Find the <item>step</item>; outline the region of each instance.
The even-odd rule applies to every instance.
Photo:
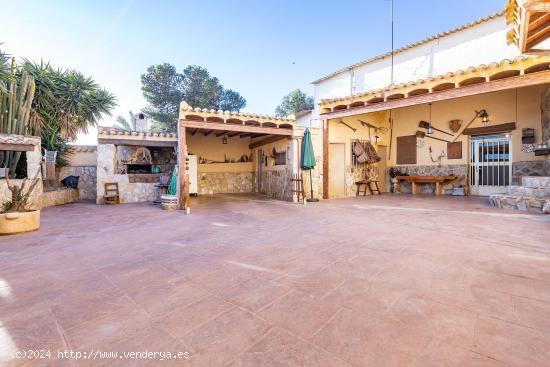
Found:
[[[550,203],[550,199],[542,199],[530,196],[522,195],[496,194],[494,194],[489,197],[490,204],[498,208],[514,209],[523,210],[533,209],[542,210],[545,205],[546,204]]]
[[[541,199],[550,199],[550,187],[544,187],[538,188],[519,186],[508,186],[505,194],[512,195],[518,195],[529,196]]]
[[[550,188],[550,177],[544,176],[526,176],[522,177],[522,186],[526,187],[537,188]]]

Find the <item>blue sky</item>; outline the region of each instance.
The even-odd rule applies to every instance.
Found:
[[[3,50],[20,57],[49,60],[56,66],[77,69],[89,75],[117,96],[119,105],[113,114],[127,114],[128,108],[137,111],[145,105],[140,88],[140,75],[152,64],[169,62],[181,70],[189,64],[203,65],[228,88],[236,90],[247,99],[247,111],[271,114],[284,95],[298,87],[312,94],[311,82],[335,70],[390,50],[390,4],[388,0],[341,0],[337,1],[289,0],[226,0],[150,1],[128,0],[124,1],[0,0],[0,11],[14,16],[3,16],[0,37]],[[395,47],[401,46],[503,9],[505,0],[465,0],[459,1],[395,0]],[[104,124],[109,124],[115,119],[105,118]]]

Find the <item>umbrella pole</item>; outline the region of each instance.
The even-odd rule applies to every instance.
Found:
[[[309,170],[310,174],[310,198],[305,200],[308,202],[317,202],[320,200],[318,199],[313,197],[313,192],[312,175],[312,171],[311,169]]]

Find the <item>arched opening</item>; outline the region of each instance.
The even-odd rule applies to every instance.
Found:
[[[335,111],[344,110],[348,108],[347,105],[338,105],[334,107],[333,106],[333,111]]]
[[[524,73],[527,74],[541,71],[548,70],[550,66],[550,63],[548,62],[544,62],[546,63],[537,64],[529,67],[524,70]]]
[[[492,75],[489,78],[490,81],[502,79],[510,77],[519,75],[521,71],[517,70],[507,70],[505,71],[499,72]]]
[[[265,122],[261,124],[263,125],[261,126],[265,127],[269,127],[276,128],[277,126],[278,125],[272,122]]]
[[[261,126],[261,123],[257,121],[253,120],[249,120],[245,122],[245,125],[250,126]]]
[[[386,100],[392,100],[401,99],[405,97],[404,94],[400,93],[395,93],[397,94],[393,94],[386,97]]]
[[[243,123],[243,121],[239,119],[231,118],[232,119],[227,119],[226,122],[227,124],[242,125]]]
[[[204,118],[202,116],[196,115],[185,115],[185,119],[189,120],[198,121],[204,121]]]
[[[207,122],[224,123],[224,119],[220,117],[216,117],[212,116],[211,117],[207,117],[206,120]]]
[[[432,91],[440,91],[447,90],[455,88],[455,84],[454,83],[446,82],[448,83],[444,83],[434,86],[432,89]]]
[[[290,124],[283,123],[285,124],[281,124],[280,123],[279,128],[288,129],[292,129],[292,125]]]
[[[470,85],[482,83],[486,81],[485,77],[471,77],[473,78],[468,78],[461,81],[459,84],[461,87]]]
[[[423,88],[419,88],[421,89],[416,89],[409,92],[408,95],[409,96],[415,96],[419,95],[428,94],[429,93],[429,89]]]
[[[361,107],[365,105],[365,102],[361,101],[357,101],[352,103],[349,105],[349,108],[354,108]]]
[[[382,97],[375,97],[371,98],[366,101],[368,103],[366,104],[371,104],[383,102],[384,100],[384,98]]]

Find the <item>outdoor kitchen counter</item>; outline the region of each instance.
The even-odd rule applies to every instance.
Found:
[[[458,177],[451,175],[449,176],[398,176],[395,178],[399,181],[397,182],[406,181],[412,184],[412,194],[415,195],[417,194],[417,184],[432,183],[436,185],[435,195],[438,196],[442,195],[442,191],[441,187],[442,183],[448,180],[453,180]]]

